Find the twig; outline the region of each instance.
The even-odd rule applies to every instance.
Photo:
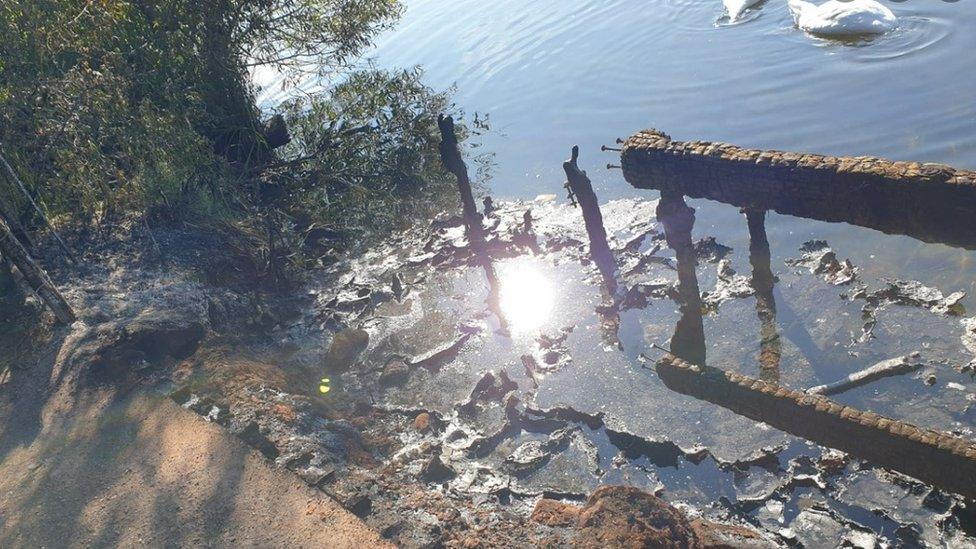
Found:
[[[835,382],[810,388],[805,392],[813,394],[831,395],[840,393],[866,384],[881,378],[912,372],[920,368],[923,364],[917,360],[917,353],[882,361],[868,368],[853,373],[842,379]]]
[[[150,226],[146,217],[143,217],[143,221],[150,239],[156,251],[157,255],[161,258],[163,257],[162,250],[158,242],[155,238],[152,230]]]
[[[664,352],[670,355],[674,356],[671,350],[668,349],[655,343],[652,343],[651,346],[653,348]]]

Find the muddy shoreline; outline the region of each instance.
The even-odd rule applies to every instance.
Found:
[[[536,268],[563,289],[549,321],[526,331],[500,321],[491,305],[492,288],[466,240],[460,219],[445,217],[342,260],[284,299],[196,281],[201,257],[220,263],[221,250],[170,257],[164,268],[130,252],[146,243],[120,242],[95,251],[100,264],[79,277],[57,268],[53,274],[83,318],[70,328],[53,328],[22,351],[2,389],[8,396],[29,382],[26,372],[42,363],[69,381],[58,390],[84,393],[108,384],[156,391],[235,434],[264,456],[334,498],[394,544],[415,547],[622,544],[660,534],[663,515],[673,537],[701,545],[809,546],[828,539],[859,547],[971,542],[973,503],[828,448],[819,447],[670,391],[656,380],[637,352],[646,340],[666,342],[675,322],[684,327],[673,308],[681,293],[678,258],[668,254],[654,200],[624,200],[603,205],[611,249],[616,255],[624,288],[615,307],[587,253],[578,211],[550,196],[533,201],[500,203],[486,220],[486,252],[501,278]],[[706,314],[719,319],[758,298],[742,289],[729,259],[737,252],[710,238],[692,243],[701,273]],[[834,289],[838,270],[816,273],[822,253],[807,272],[804,262],[792,263],[797,282]],[[785,385],[814,386],[813,377],[796,378],[785,366],[793,358],[788,344],[782,351]],[[615,538],[619,513],[631,513],[643,527],[623,531],[632,538]],[[174,232],[155,236],[175,249],[197,236]],[[22,329],[45,316],[28,301]],[[878,297],[870,311],[883,320],[892,305]],[[630,414],[608,404],[610,396],[637,408]]]

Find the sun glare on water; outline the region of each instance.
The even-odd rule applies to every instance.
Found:
[[[513,264],[500,271],[500,304],[503,314],[514,332],[526,332],[538,329],[544,325],[551,315],[554,304],[554,294],[552,284],[538,269],[526,264]]]

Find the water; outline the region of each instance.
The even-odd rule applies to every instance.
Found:
[[[599,153],[599,147],[649,126],[659,128],[679,139],[704,139],[732,142],[743,146],[844,155],[866,154],[900,159],[941,162],[976,169],[976,75],[972,62],[976,44],[976,4],[969,2],[911,1],[886,4],[900,17],[897,31],[854,45],[814,38],[794,28],[785,0],[769,0],[735,24],[725,22],[721,1],[681,0],[582,0],[577,2],[501,0],[497,2],[414,0],[397,28],[382,38],[372,55],[382,67],[423,66],[428,83],[438,89],[457,84],[457,103],[468,111],[488,112],[496,132],[485,145],[497,154],[498,170],[490,190],[501,197],[528,197],[561,190],[560,163],[573,143],[579,144],[600,198],[611,199],[631,193],[618,174],[601,169],[613,156]]]
[[[572,3],[544,0],[527,5],[517,0],[495,2],[414,0],[395,29],[383,36],[370,56],[381,67],[423,66],[428,84],[439,89],[456,86],[456,103],[469,112],[489,113],[493,130],[484,139],[484,149],[496,154],[496,170],[487,188],[498,198],[530,198],[547,192],[563,196],[561,163],[574,143],[582,146],[581,167],[587,169],[600,200],[652,194],[632,189],[617,171],[603,168],[618,158],[599,149],[644,128],[657,127],[680,139],[725,141],[748,147],[843,155],[872,155],[901,160],[943,162],[962,168],[976,168],[976,75],[972,62],[976,44],[976,3],[913,1],[886,3],[899,16],[898,30],[876,38],[851,42],[818,39],[795,29],[785,1],[766,1],[735,24],[729,24],[720,2],[684,0],[649,1],[591,0]],[[976,309],[976,261],[971,253],[837,224],[826,224],[772,215],[767,230],[777,235],[773,256],[790,257],[802,242],[813,237],[828,239],[841,257],[864,256],[863,267],[872,275],[916,279],[940,288],[969,291],[966,305]],[[695,202],[709,215],[698,231],[726,238],[732,246],[745,243],[745,227],[736,212]]]
[[[658,193],[632,189],[617,171],[602,168],[618,158],[599,149],[644,128],[654,126],[677,138],[725,141],[748,147],[939,162],[976,169],[976,71],[972,71],[976,3],[912,1],[887,3],[899,18],[899,29],[878,38],[840,42],[814,38],[794,29],[785,1],[768,1],[733,25],[725,19],[720,1],[535,1],[414,0],[395,29],[380,38],[371,56],[380,67],[423,66],[427,83],[437,89],[456,86],[455,101],[467,112],[488,113],[492,129],[482,141],[495,156],[494,177],[484,185],[494,197],[529,200],[542,193],[564,196],[561,163],[575,143],[602,202],[621,198],[655,200]],[[670,390],[635,358],[653,343],[671,343],[684,314],[670,299],[656,299],[646,308],[620,313],[620,349],[609,345],[594,311],[600,301],[599,286],[573,261],[525,256],[497,261],[503,294],[502,307],[516,329],[508,337],[486,330],[439,372],[420,371],[403,390],[390,390],[382,398],[387,405],[430,409],[449,417],[486,370],[507,370],[531,405],[543,411],[569,407],[589,417],[602,416],[605,425],[583,427],[574,443],[594,445],[605,472],[599,481],[662,487],[667,498],[704,506],[728,496],[772,532],[784,524],[832,521],[821,514],[826,508],[892,539],[894,523],[918,523],[923,543],[939,544],[942,516],[922,508],[905,487],[873,470],[850,465],[833,479],[829,490],[781,487],[785,472],[821,455],[819,447],[706,402]],[[832,224],[769,213],[764,224],[769,237],[769,268],[775,279],[765,297],[777,306],[772,325],[757,312],[756,297],[728,301],[700,320],[708,364],[758,377],[763,338],[773,329],[779,336],[778,382],[798,390],[829,382],[884,359],[919,350],[931,364],[923,373],[885,379],[834,397],[837,401],[924,426],[973,435],[976,382],[954,368],[974,357],[962,345],[960,317],[892,305],[880,312],[872,337],[861,341],[863,302],[841,296],[846,290],[786,264],[809,239],[825,239],[840,259],[851,258],[864,285],[877,289],[884,279],[916,280],[947,293],[966,290],[965,316],[976,312],[976,253],[840,223]],[[441,273],[446,280],[419,300],[448,321],[434,327],[427,319],[415,329],[421,348],[434,331],[450,334],[454,319],[492,319],[482,309],[487,288],[483,272],[469,268],[462,274]],[[729,262],[739,275],[752,275],[747,224],[736,208],[695,199],[694,240],[710,235],[733,249]],[[706,446],[712,458],[694,466],[683,456],[677,466],[663,466],[652,456],[633,457],[618,469],[605,465],[621,447],[614,433],[625,432],[655,444],[674,443],[685,457]],[[572,326],[562,345],[570,358],[529,384],[519,357],[538,350],[537,334],[554,334]],[[781,468],[775,475],[749,463],[761,448],[776,450]],[[703,262],[694,270],[701,290],[713,290],[718,279],[716,263]],[[504,420],[496,409],[482,418],[487,433]],[[506,453],[535,434],[523,434],[498,446]],[[627,212],[618,205],[604,209],[605,218],[617,220]],[[674,282],[676,273],[656,264],[653,273]],[[931,387],[923,382],[930,373],[937,377]]]
[[[748,521],[776,535],[816,547],[842,536],[878,535],[897,546],[972,546],[974,532],[965,526],[963,502],[862,461],[857,447],[840,460],[824,447],[676,389],[640,356],[655,342],[686,354],[698,347],[709,365],[801,390],[837,379],[886,358],[918,350],[927,365],[922,371],[884,379],[833,397],[836,401],[921,426],[973,436],[976,385],[970,375],[952,368],[973,358],[961,343],[961,316],[915,306],[889,305],[878,309],[873,338],[861,340],[863,299],[850,299],[851,287],[861,283],[875,289],[880,282],[866,278],[841,287],[748,243],[722,252],[738,275],[750,280],[756,294],[726,300],[703,313],[664,291],[641,305],[623,305],[616,329],[606,330],[606,313],[597,313],[606,298],[596,268],[586,258],[585,235],[575,208],[544,197],[533,201],[499,202],[489,238],[499,244],[489,256],[497,277],[500,307],[491,310],[492,287],[479,262],[410,261],[421,248],[437,256],[464,243],[458,227],[443,230],[431,241],[409,234],[374,250],[356,269],[358,283],[387,280],[393,270],[414,284],[403,303],[387,302],[365,315],[371,343],[365,363],[381,366],[389,356],[426,357],[449,346],[457,350],[435,363],[414,367],[405,382],[373,392],[378,406],[408,414],[424,409],[449,425],[434,437],[460,475],[446,489],[458,497],[509,491],[515,500],[529,500],[542,493],[580,499],[601,484],[630,484],[693,507],[712,518]],[[654,215],[658,200],[626,199],[605,203],[602,208],[624,288],[659,282],[685,296],[714,291],[720,278],[719,254],[696,253],[698,266],[679,250],[660,249],[657,261],[635,269],[640,257],[663,242]],[[735,207],[701,203],[693,232],[708,234],[714,211],[746,223]],[[537,251],[514,243],[526,208],[533,212]],[[774,360],[763,360],[771,329],[780,338]],[[778,216],[767,217],[770,248],[784,247],[773,227]],[[513,468],[518,456],[532,456],[532,445],[545,456]],[[650,234],[638,249],[625,246],[639,234]],[[330,288],[322,298],[326,303],[344,288]],[[892,467],[911,465],[911,455]],[[772,317],[760,310],[774,304]],[[771,271],[774,279],[757,281]]]

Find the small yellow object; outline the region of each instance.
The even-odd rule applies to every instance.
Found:
[[[329,378],[323,378],[320,385],[319,389],[320,393],[324,394],[329,392],[330,388],[329,384],[330,382]]]

